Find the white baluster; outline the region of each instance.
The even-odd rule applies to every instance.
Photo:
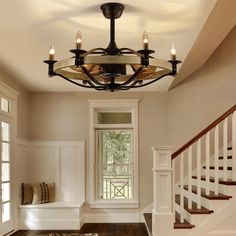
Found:
[[[197,142],[197,208],[200,209],[201,209],[201,140],[200,138]]]
[[[214,166],[215,164],[214,179],[215,179],[214,188],[215,195],[218,195],[219,193],[219,126],[218,124],[215,128],[214,136],[215,142],[215,161]]]
[[[187,156],[188,162],[188,208],[191,209],[192,207],[192,202],[191,198],[192,194],[192,146],[190,146],[188,150],[188,158]]]
[[[210,191],[209,192],[210,178],[210,133],[209,131],[206,135],[206,195],[209,195]]]
[[[180,156],[180,223],[184,223],[183,211],[184,205],[184,197],[183,193],[184,183],[184,156],[183,152]]]
[[[233,173],[232,180],[235,181],[236,181],[236,111],[234,111],[232,118],[232,175]]]
[[[228,171],[227,173],[228,153],[228,119],[226,118],[223,123],[223,180],[226,181],[227,181],[228,177],[227,175]]]
[[[173,204],[172,206],[173,208],[172,210],[175,216],[175,196],[176,192],[175,189],[176,191],[175,187],[176,189],[175,178],[176,170],[175,172],[176,166],[176,159],[173,159],[172,162],[172,186],[173,190],[172,188],[173,197],[172,195],[173,201],[172,200]]]

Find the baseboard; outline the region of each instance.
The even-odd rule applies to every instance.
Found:
[[[46,219],[48,220],[19,220],[18,225],[18,229],[21,230],[56,230],[54,229],[63,230],[78,230],[81,228],[81,224],[80,220],[76,220],[72,219],[66,220],[65,219],[61,220],[50,220]]]
[[[139,212],[135,213],[125,214],[113,214],[115,213],[110,214],[106,213],[107,214],[85,214],[85,223],[139,223],[140,221]]]
[[[153,207],[153,202],[146,207],[139,213],[140,215],[140,222],[144,222],[145,224],[144,213],[152,213],[153,208],[154,206]]]

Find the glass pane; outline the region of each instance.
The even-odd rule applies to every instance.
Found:
[[[5,141],[9,141],[9,138],[10,134],[9,136],[10,132],[10,125],[9,124],[5,122],[1,122],[2,132],[2,140]]]
[[[2,223],[6,222],[6,221],[10,220],[10,203],[8,202],[9,203],[4,203],[2,206]]]
[[[1,110],[5,112],[9,113],[9,101],[7,99],[3,98],[1,98]]]
[[[10,179],[10,164],[8,163],[2,163],[2,181],[4,182],[5,181],[9,181]]]
[[[98,140],[97,145],[98,163],[97,167],[98,183],[98,198],[103,199],[132,199],[133,195],[133,151],[133,130],[97,130],[97,136],[96,136]]]
[[[99,185],[100,185],[99,192],[99,196],[97,196],[101,199],[132,199],[133,190],[132,186],[132,176],[111,176],[103,175],[103,178],[100,178]]]
[[[10,154],[9,150],[10,148],[10,144],[8,143],[2,143],[2,161],[10,161],[10,155],[8,154]]]
[[[132,122],[132,113],[128,112],[118,112],[114,113],[110,112],[99,112],[97,116],[97,120],[98,124],[131,124]]]
[[[10,183],[3,183],[2,186],[2,202],[5,202],[10,200]]]
[[[99,140],[99,144],[98,148],[100,155],[100,161],[98,162],[105,164],[127,164],[131,162],[132,162],[132,131],[128,130],[98,130],[99,135],[98,136]]]

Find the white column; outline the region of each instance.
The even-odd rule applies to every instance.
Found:
[[[154,186],[153,190],[154,194],[154,206],[152,214],[152,235],[155,236],[171,235],[173,232],[174,216],[172,207],[174,202],[172,194],[172,174],[171,157],[171,153],[172,147],[166,146],[159,147],[152,147],[153,153],[153,182]]]

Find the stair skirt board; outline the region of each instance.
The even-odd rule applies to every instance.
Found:
[[[145,224],[149,235],[151,236],[152,234],[152,213],[145,213],[143,214],[144,216]]]

